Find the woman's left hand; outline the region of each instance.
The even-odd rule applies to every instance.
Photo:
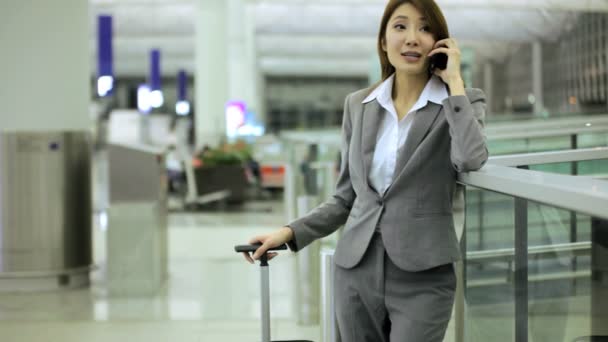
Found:
[[[437,41],[428,56],[431,56],[438,53],[443,53],[448,56],[448,60],[446,69],[442,70],[438,68],[434,68],[434,74],[438,76],[447,84],[448,84],[462,80],[460,71],[461,65],[461,52],[456,42],[453,38],[448,38]]]

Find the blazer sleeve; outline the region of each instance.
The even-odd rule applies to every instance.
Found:
[[[451,137],[451,151],[450,155],[453,167],[458,172],[474,171],[480,169],[486,162],[488,158],[488,153],[485,136],[483,131],[486,109],[485,93],[480,89],[466,89],[466,95],[450,96],[443,101],[445,115],[449,125],[449,133]]]
[[[289,248],[296,252],[300,250],[312,242],[316,239],[329,235],[335,231],[346,222],[356,196],[355,192],[352,186],[349,171],[349,151],[352,132],[352,122],[349,103],[351,96],[350,94],[345,100],[341,134],[341,164],[335,192],[329,199],[304,216],[289,223],[287,226],[293,230],[294,234],[294,239],[288,243]]]

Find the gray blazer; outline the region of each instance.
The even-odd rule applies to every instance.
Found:
[[[417,111],[404,147],[398,151],[396,169],[392,183],[384,194],[379,194],[370,184],[368,179],[376,143],[376,138],[382,116],[383,109],[376,100],[363,105],[362,100],[373,90],[369,88],[352,93],[346,97],[342,127],[342,163],[335,192],[332,197],[303,217],[288,224],[294,232],[294,239],[288,244],[294,252],[302,249],[316,239],[326,236],[345,224],[343,235],[337,245],[334,256],[336,264],[345,268],[351,268],[357,265],[365,252],[377,226],[380,230],[386,251],[393,262],[402,269],[408,271],[419,271],[459,260],[460,254],[458,241],[454,228],[452,213],[452,200],[457,172],[463,172],[480,169],[489,157],[482,128],[485,114],[485,95],[480,89],[466,89],[467,96],[451,96],[445,99],[441,105],[429,102],[427,106]]]

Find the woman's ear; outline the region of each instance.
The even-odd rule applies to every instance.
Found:
[[[383,38],[381,40],[381,46],[383,51],[386,52],[387,52],[386,44],[386,40],[387,39]]]

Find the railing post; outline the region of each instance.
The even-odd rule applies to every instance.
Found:
[[[297,165],[295,161],[295,150],[292,145],[288,145],[288,161],[285,165],[284,182],[284,201],[286,217],[286,221],[289,222],[297,218],[296,209],[297,184],[296,179]]]
[[[337,327],[335,312],[334,291],[334,261],[333,263],[334,250],[328,249],[324,249],[321,253],[321,342],[342,342]]]
[[[462,209],[463,220],[462,221],[462,235],[460,240],[461,260],[460,262],[455,263],[455,267],[457,278],[457,285],[455,297],[454,311],[455,331],[455,342],[465,342],[465,305],[466,277],[466,260],[467,250],[466,227],[467,193],[466,186],[462,186],[462,194],[463,192],[462,200],[463,204]],[[482,192],[481,188],[479,191]]]
[[[316,240],[308,246],[297,253],[296,257],[297,263],[296,283],[297,291],[297,320],[298,324],[307,325],[314,325],[319,323],[319,310],[320,274],[320,263],[319,259],[320,251],[320,241]],[[301,217],[308,213],[314,206],[315,197],[309,196],[299,196],[297,201],[298,207],[298,217]]]
[[[515,197],[514,219],[515,223],[515,267],[514,271],[515,291],[515,341],[520,342],[528,342],[528,202],[526,199]],[[521,169],[528,169],[528,166],[520,166]]]
[[[570,242],[577,242],[577,215],[575,211],[570,211]],[[578,149],[578,143],[577,134],[573,134],[570,136],[571,140],[571,149]],[[571,175],[578,175],[578,161],[571,161]],[[571,260],[571,271],[576,273],[577,267],[577,261],[576,256],[573,256]],[[576,289],[576,278],[573,278],[572,283],[572,293],[574,296]]]
[[[608,307],[605,302],[608,298],[608,220],[595,218],[591,219],[591,241],[592,239],[591,264],[592,271],[591,280],[591,333],[595,336],[608,336],[608,330],[605,318],[608,313]]]
[[[483,220],[484,212],[484,192],[482,189],[478,189],[479,196],[478,197],[479,204],[478,205],[478,227],[479,231],[478,242],[478,250],[482,250],[485,248]],[[481,269],[481,264],[480,267]]]
[[[455,315],[454,319],[455,321],[455,342],[464,342],[465,340],[465,294],[464,296],[466,283],[465,280],[465,260],[461,260],[463,261],[456,262],[455,265],[457,277],[457,285],[455,297],[455,309],[454,307]]]

